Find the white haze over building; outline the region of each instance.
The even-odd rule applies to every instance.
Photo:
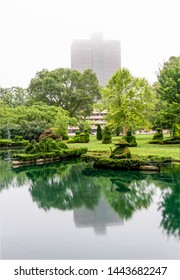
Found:
[[[170,56],[176,56],[180,55],[180,49],[179,28],[180,24],[179,9],[179,0],[61,0],[0,0],[0,7],[1,14],[0,21],[0,36],[1,40],[0,49],[0,86],[5,87],[18,86],[27,87],[31,79],[35,76],[36,72],[40,71],[44,68],[51,70],[63,67],[70,67],[71,51],[71,44],[74,39],[88,39],[92,33],[98,31],[103,32],[104,39],[117,40],[121,41],[121,66],[128,68],[133,75],[140,77],[144,77],[151,83],[156,82],[156,75],[155,73],[158,69],[158,65],[168,60]]]

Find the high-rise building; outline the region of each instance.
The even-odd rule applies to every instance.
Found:
[[[72,44],[71,51],[71,68],[77,70],[81,72],[88,68],[92,69],[97,75],[100,85],[104,86],[110,78],[112,74],[114,74],[121,66],[121,60],[120,41],[116,40],[103,40],[103,33],[94,33],[90,40],[74,40]]]

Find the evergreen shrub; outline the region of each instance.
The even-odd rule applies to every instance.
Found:
[[[97,127],[96,138],[98,140],[102,140],[102,129],[100,125],[98,123]]]
[[[123,139],[129,143],[129,147],[136,147],[137,145],[136,139],[135,136],[132,135],[132,131],[130,130],[128,130],[126,136],[123,136],[122,139]]]
[[[109,127],[110,126],[105,126],[102,134],[102,144],[110,144],[112,141],[111,131]]]
[[[90,139],[88,131],[84,131],[84,133],[81,133],[76,135],[72,138],[67,141],[67,143],[87,143],[91,140]]]

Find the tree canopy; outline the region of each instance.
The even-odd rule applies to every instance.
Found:
[[[134,77],[131,74],[127,69],[123,68],[115,73],[108,82],[105,88],[102,89],[102,97],[100,106],[104,109],[107,109],[107,116],[108,120],[115,128],[120,127],[128,128],[133,129],[140,127],[148,127],[150,124],[148,120],[154,108],[153,102],[152,102],[155,97],[151,88],[147,81],[143,77],[142,79]]]
[[[12,107],[16,107],[22,105],[24,105],[26,102],[28,97],[27,90],[20,87],[2,88],[0,86],[0,100],[7,106]]]
[[[98,80],[95,73],[94,74],[90,68],[81,73],[79,71],[66,68],[59,68],[52,71],[44,70],[37,72],[36,76],[31,81],[28,90],[30,95],[33,100],[38,102],[41,101],[49,105],[60,106],[69,112],[70,117],[84,116],[88,116],[92,113],[93,107],[94,102],[98,100],[100,96]]]
[[[69,117],[69,113],[60,107],[51,106],[41,103],[37,103],[31,106],[20,106],[13,108],[9,107],[5,105],[1,102],[0,107],[0,137],[5,138],[7,137],[7,130],[9,130],[12,138],[16,135],[22,135],[26,139],[38,139],[40,134],[46,129],[51,127],[55,127],[59,129],[60,133],[67,133],[68,125],[75,125],[75,119]]]
[[[171,127],[174,122],[180,122],[180,56],[176,57],[172,55],[169,60],[165,62],[163,66],[160,66],[157,75],[157,83],[155,84],[155,88],[159,102],[160,106],[160,110],[158,111],[156,123],[166,124],[166,127]]]

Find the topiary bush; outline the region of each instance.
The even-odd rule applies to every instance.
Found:
[[[34,140],[26,147],[25,152],[25,153],[30,154],[42,153],[46,152],[50,152],[56,150],[62,149],[66,149],[68,148],[66,144],[61,141],[60,139],[54,140],[51,138],[45,138],[45,137],[38,143]]]
[[[63,159],[68,158],[80,157],[83,154],[87,152],[87,148],[78,148],[80,149],[75,148],[73,149],[66,149],[56,150],[49,152],[39,152],[30,154],[26,153],[20,154],[15,154],[14,153],[13,158],[18,159],[18,161],[27,161],[36,162],[36,160],[40,159],[44,159],[46,162],[46,159],[55,160],[59,160]]]
[[[98,140],[102,140],[102,129],[100,125],[98,123],[97,127],[96,138]]]
[[[102,144],[110,144],[112,141],[111,131],[109,127],[110,126],[105,126],[102,134]]]
[[[90,139],[88,131],[85,130],[84,133],[80,133],[79,135],[79,133],[72,138],[67,141],[67,143],[87,143],[91,140]]]
[[[162,140],[151,140],[147,143],[152,144],[162,144],[163,143]]]
[[[140,166],[143,165],[143,161],[142,161],[138,159],[120,159],[102,158],[96,158],[94,162],[94,167],[113,169],[135,169],[133,170],[139,169]]]
[[[153,137],[153,140],[163,140],[163,133],[161,128],[156,128],[156,131]]]
[[[17,147],[26,146],[30,143],[29,142],[28,140],[17,141],[14,141],[10,139],[0,139],[0,147]]]
[[[137,146],[136,137],[132,135],[132,131],[130,130],[128,130],[125,137],[124,135],[122,138],[123,139],[129,143],[129,147],[136,147]]]

